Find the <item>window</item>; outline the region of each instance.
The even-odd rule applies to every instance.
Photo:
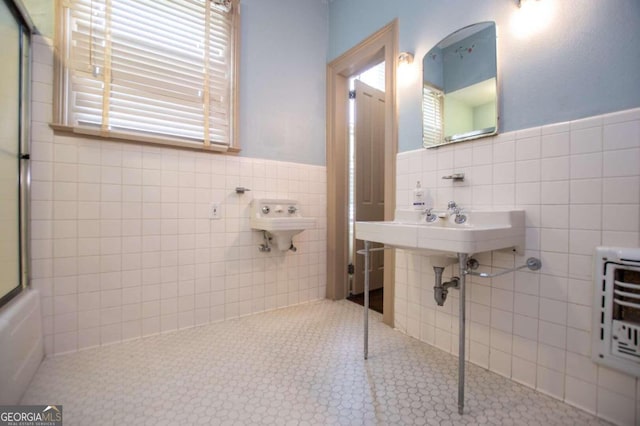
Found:
[[[234,145],[237,76],[238,0],[66,0],[61,7],[61,27],[58,44],[62,60],[59,76],[58,125],[65,130],[124,139],[173,144],[197,148],[225,151]]]
[[[422,109],[423,111],[423,140],[424,146],[435,146],[443,143],[443,101],[444,95],[441,90],[426,84],[423,89]]]

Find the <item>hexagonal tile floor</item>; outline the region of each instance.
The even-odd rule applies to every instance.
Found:
[[[365,362],[362,357],[362,308],[348,301],[333,302],[325,300],[212,325],[47,359],[42,364],[21,402],[25,404],[63,404],[65,425],[219,424],[224,425],[271,424],[328,425],[390,424],[457,425],[495,424],[522,425],[594,425],[607,423],[579,410],[468,363],[465,415],[457,414],[457,358],[391,329],[381,323],[381,316],[373,311],[370,316],[370,358]]]

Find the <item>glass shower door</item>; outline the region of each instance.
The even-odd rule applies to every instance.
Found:
[[[21,214],[20,165],[22,130],[22,111],[23,66],[23,28],[15,13],[6,0],[0,0],[0,38],[2,45],[0,52],[0,129],[0,307],[22,289],[21,270]]]

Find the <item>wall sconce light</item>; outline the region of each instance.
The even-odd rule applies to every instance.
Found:
[[[413,66],[414,57],[413,53],[409,52],[401,52],[398,57],[397,79],[397,84],[401,87],[408,87],[412,85],[417,79],[418,75],[418,71],[417,67]]]
[[[553,21],[555,13],[556,2],[537,0],[516,0],[518,8],[512,15],[511,24],[512,32],[518,38],[528,38],[547,29]]]
[[[398,57],[398,61],[399,65],[409,65],[413,63],[414,57],[413,53],[407,52],[401,52]]]

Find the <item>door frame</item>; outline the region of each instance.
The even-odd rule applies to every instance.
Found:
[[[349,77],[385,60],[385,136],[384,140],[385,162],[385,184],[384,191],[385,203],[384,220],[392,220],[395,210],[397,131],[396,71],[398,63],[398,24],[396,19],[329,63],[327,67],[327,141],[326,145],[327,169],[327,274],[326,297],[335,301],[346,297],[348,286],[348,153],[348,107]],[[383,322],[393,327],[395,282],[395,250],[384,250],[384,279]]]

